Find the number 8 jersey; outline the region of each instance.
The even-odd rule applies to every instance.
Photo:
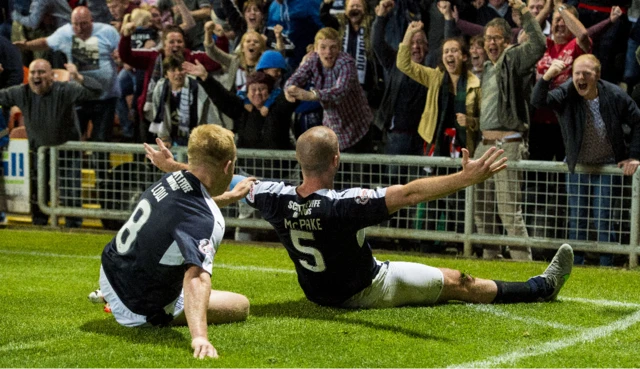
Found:
[[[177,298],[181,293],[185,271],[189,265],[196,265],[211,274],[215,253],[224,234],[225,225],[221,212],[201,182],[192,174],[185,170],[167,174],[143,193],[139,202],[130,217],[117,234],[106,246],[102,254],[102,266],[111,286],[124,304],[134,313],[147,316],[153,315]]]
[[[246,198],[248,204],[259,210],[261,214],[275,229],[281,241],[295,265],[299,283],[308,299],[320,305],[337,306],[370,285],[380,269],[372,255],[371,246],[364,240],[364,227],[375,225],[390,218],[385,200],[386,189],[375,190],[358,188],[349,189],[340,192],[326,189],[318,191],[303,199],[296,192],[295,187],[279,182],[255,182]]]

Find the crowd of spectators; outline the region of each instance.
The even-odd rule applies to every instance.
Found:
[[[613,146],[597,164],[619,163],[627,174],[632,174],[639,158],[636,101],[640,99],[640,67],[635,55],[640,54],[640,0],[529,0],[527,4],[517,0],[57,0],[0,1],[0,42],[3,64],[13,42],[12,54],[19,50],[24,68],[45,59],[53,70],[71,68],[76,78],[87,77],[103,86],[101,95],[76,101],[75,111],[81,139],[104,142],[153,142],[158,136],[169,145],[186,145],[191,130],[200,124],[218,124],[235,131],[238,148],[292,149],[298,135],[316,125],[324,125],[336,132],[342,152],[459,157],[462,147],[478,158],[492,146],[502,147],[511,161],[526,159],[568,161],[572,172],[576,163],[595,163],[583,152],[587,146],[603,142]],[[520,207],[523,178],[517,172],[507,171],[480,186],[475,217],[480,233],[493,233],[499,223],[508,235],[528,236]],[[606,93],[631,104],[625,113],[610,113],[609,98],[600,100],[600,107],[558,112],[556,108],[566,96],[530,101],[535,81],[545,81],[537,90],[567,89],[569,95],[580,87],[571,85],[573,60],[590,53],[598,66],[597,80],[606,81]],[[11,87],[15,68],[0,65],[0,88]],[[601,122],[605,123],[594,131],[576,129],[572,121]],[[530,249],[513,247],[511,257],[530,260]],[[583,179],[571,176],[568,184],[576,197]],[[598,223],[604,241],[617,239],[609,234],[609,223]],[[585,238],[570,220],[570,238]],[[399,168],[387,167],[384,174],[393,181]],[[500,249],[485,248],[486,258],[496,257]],[[6,119],[11,106],[2,106]]]

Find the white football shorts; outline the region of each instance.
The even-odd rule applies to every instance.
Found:
[[[444,286],[444,276],[440,269],[419,263],[387,261],[383,263],[376,261],[381,267],[378,274],[373,280],[371,285],[344,302],[341,307],[350,308],[385,308],[412,305],[431,305],[436,303]]]
[[[118,323],[124,326],[129,327],[152,326],[147,320],[147,316],[136,314],[127,308],[117,295],[110,284],[101,265],[99,282],[100,288],[105,300],[109,303],[112,313],[112,314]],[[175,318],[184,312],[184,291],[182,291],[178,298],[174,301],[163,308],[167,314],[171,314]]]

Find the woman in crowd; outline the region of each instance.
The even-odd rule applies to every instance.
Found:
[[[214,34],[222,29],[212,21],[205,23],[205,33],[204,40],[205,50],[208,56],[213,60],[221,64],[225,71],[225,76],[217,79],[226,87],[231,88],[234,84],[237,91],[244,91],[246,82],[247,75],[255,71],[255,68],[262,54],[266,49],[266,44],[262,35],[254,31],[248,31],[242,36],[238,51],[230,54],[225,52],[216,46],[212,37]]]
[[[448,156],[457,157],[461,148],[467,148],[472,154],[476,144],[479,122],[480,97],[480,81],[468,67],[468,63],[470,55],[462,39],[456,38],[450,38],[445,40],[442,47],[442,64],[436,68],[427,67],[411,60],[411,39],[415,33],[423,28],[422,22],[412,22],[405,33],[404,39],[399,48],[397,58],[397,65],[398,69],[414,80],[428,88],[425,107],[418,130],[419,133],[426,142],[426,154],[432,156]]]

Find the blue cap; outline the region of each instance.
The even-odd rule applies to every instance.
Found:
[[[262,55],[257,65],[256,70],[259,71],[264,69],[273,68],[277,68],[285,70],[287,69],[287,64],[284,58],[280,52],[272,50],[266,50]]]

